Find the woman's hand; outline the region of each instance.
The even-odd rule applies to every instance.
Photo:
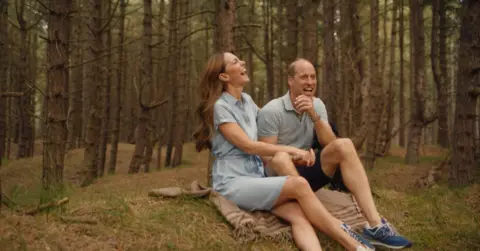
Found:
[[[316,158],[313,149],[311,149],[308,151],[299,149],[293,154],[292,159],[295,165],[301,165],[310,167],[314,165]]]

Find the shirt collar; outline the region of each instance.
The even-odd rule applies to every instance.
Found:
[[[227,103],[231,105],[235,105],[240,104],[245,102],[244,94],[242,92],[241,98],[241,102],[234,97],[230,94],[227,92],[222,92],[221,98],[224,99]]]
[[[288,91],[285,95],[281,97],[281,99],[283,102],[285,110],[290,111],[295,111],[295,110],[292,104],[290,96],[290,92]]]

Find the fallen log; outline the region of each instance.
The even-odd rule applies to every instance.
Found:
[[[65,198],[47,203],[41,205],[34,209],[29,210],[25,212],[25,214],[30,215],[34,215],[48,208],[57,207],[64,204],[68,202],[69,200],[66,196]]]

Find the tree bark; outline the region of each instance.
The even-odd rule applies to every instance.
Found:
[[[82,117],[83,109],[83,71],[84,67],[82,63],[84,58],[84,53],[85,49],[83,40],[85,39],[84,33],[85,27],[80,12],[77,12],[73,18],[73,31],[72,36],[74,41],[72,51],[72,60],[74,67],[71,72],[71,81],[70,81],[72,88],[70,92],[70,99],[68,120],[68,149],[73,149],[83,145],[83,115]],[[80,9],[82,6],[79,0],[75,1],[75,8]]]
[[[165,143],[165,120],[166,118],[164,108],[162,108],[157,111],[156,116],[158,138],[157,147],[157,158],[156,169],[160,170],[162,166],[162,148]],[[158,20],[158,25],[157,32],[162,35],[158,36],[158,41],[163,43],[163,41],[168,37],[163,35],[165,32],[165,26],[164,22],[165,16],[165,0],[161,0],[160,2]],[[156,88],[162,91],[167,84],[164,80],[165,72],[165,63],[161,62],[157,64],[156,80]],[[158,55],[163,55],[165,51],[165,46],[160,46],[159,50]],[[208,39],[208,28],[205,32]],[[207,55],[209,50],[206,50]]]
[[[173,93],[171,102],[167,104],[166,135],[166,146],[165,167],[171,167],[174,142],[174,130],[173,130],[176,119],[177,114],[173,112],[174,105],[176,102],[174,93],[176,89],[174,85],[177,83],[178,76],[174,72],[175,67],[176,69],[178,58],[178,49],[177,45],[178,39],[178,25],[176,20],[177,18],[177,0],[173,0],[170,5],[169,24],[169,33],[168,56],[168,60],[169,64],[167,65],[165,75],[167,76],[167,80],[168,86],[164,89],[166,89],[167,93]]]
[[[391,136],[393,128],[394,117],[395,97],[395,90],[394,86],[395,78],[395,62],[396,56],[395,52],[396,32],[397,15],[398,1],[394,1],[392,16],[391,37],[390,44],[390,63],[387,80],[389,82],[388,86],[384,116],[382,116],[381,121],[381,130],[379,146],[377,148],[377,155],[383,156],[388,153],[391,143]]]
[[[478,93],[473,92],[474,87],[478,87],[480,76],[480,30],[477,28],[480,27],[480,1],[467,0],[462,2],[463,15],[460,33],[458,67],[458,81],[456,91],[455,116],[452,139],[452,163],[450,173],[449,184],[452,186],[460,186],[475,183],[475,177],[478,173],[478,163],[475,163],[475,147],[474,136],[476,111],[476,106],[478,98]]]
[[[286,14],[286,47],[284,55],[284,59],[286,64],[292,63],[297,57],[298,51],[297,47],[298,39],[298,5],[298,1],[282,0],[285,2]]]
[[[437,138],[438,142],[437,143],[444,147],[448,147],[450,144],[450,129],[448,121],[450,116],[448,110],[450,102],[448,90],[449,90],[449,77],[448,73],[447,50],[447,28],[448,30],[446,19],[446,0],[433,0],[435,1],[439,1],[438,11],[439,11],[439,65],[440,70],[439,73],[440,78],[437,87],[437,91],[438,95],[437,99],[438,121],[438,125]]]
[[[352,56],[353,60],[352,64],[354,69],[353,74],[354,92],[353,99],[351,103],[353,109],[352,116],[352,131],[355,131],[355,135],[351,138],[356,148],[360,149],[364,143],[367,133],[368,124],[366,119],[364,118],[367,113],[368,105],[367,93],[368,91],[368,83],[365,70],[365,56],[362,38],[362,29],[360,29],[360,20],[357,8],[357,1],[348,1],[348,20],[351,33],[351,42],[353,55]]]
[[[327,0],[323,2],[323,18],[324,25],[323,42],[323,55],[324,60],[323,65],[323,82],[322,86],[323,91],[321,96],[325,103],[327,110],[329,113],[329,120],[337,123],[337,117],[335,105],[335,92],[337,83],[336,82],[336,67],[335,44],[335,30],[334,26],[335,6],[334,0]],[[305,40],[308,37],[304,36]]]
[[[214,41],[215,45],[215,50],[218,52],[235,52],[234,35],[235,34],[236,16],[236,0],[215,0],[216,11],[215,24],[215,37]]]
[[[405,84],[404,61],[404,0],[400,0],[400,5],[399,28],[399,42],[400,60],[400,64],[399,68],[400,72],[399,81],[400,79],[399,88],[399,145],[405,148],[405,130],[403,125],[405,124]]]
[[[272,16],[273,12],[271,11],[272,7],[271,1],[263,1],[263,8],[264,34],[264,40],[265,62],[267,82],[267,100],[271,100],[275,97],[274,72],[274,58],[273,35],[273,18]]]
[[[419,147],[420,149],[422,131],[425,126],[434,120],[432,115],[426,115],[426,102],[425,97],[426,85],[424,77],[425,69],[425,54],[424,33],[423,10],[423,0],[410,0],[411,33],[412,49],[411,57],[413,62],[412,65],[413,74],[412,83],[413,92],[411,114],[411,118],[412,122],[410,128],[407,150],[405,160],[407,164],[417,163],[419,159]]]
[[[190,71],[188,61],[190,61],[188,52],[189,48],[188,40],[180,44],[180,50],[179,65],[178,69],[180,69],[179,74],[179,81],[175,88],[176,111],[175,132],[175,141],[174,145],[175,149],[172,165],[174,167],[180,165],[182,161],[183,145],[187,128],[186,124],[188,112],[186,94],[187,90],[191,88],[187,85]],[[188,0],[180,0],[179,9],[180,16],[185,16],[189,15],[189,4]],[[179,22],[179,37],[185,37],[188,33],[188,27],[189,23],[184,19]]]
[[[140,117],[135,132],[135,148],[129,168],[129,173],[137,173],[139,170],[142,163],[145,165],[145,172],[149,172],[149,165],[150,159],[145,154],[149,145],[150,133],[152,131],[151,118],[152,114],[150,108],[143,107],[142,103],[150,104],[153,100],[154,94],[153,90],[152,71],[152,46],[151,48],[152,40],[152,0],[144,0],[143,3],[144,8],[143,31],[142,58],[142,65],[140,69],[139,79],[140,85],[139,91]],[[142,98],[144,92],[148,93],[146,102]],[[146,152],[152,157],[151,156],[151,151]]]
[[[29,114],[29,108],[31,103],[32,89],[27,86],[29,69],[28,60],[29,53],[28,46],[28,31],[27,22],[25,19],[25,6],[26,8],[25,0],[20,0],[20,6],[15,6],[18,13],[17,18],[20,29],[20,37],[18,69],[19,78],[18,85],[18,91],[24,94],[16,100],[18,105],[19,117],[18,130],[19,134],[18,139],[18,143],[17,158],[30,157],[29,152],[31,152],[29,148],[31,139],[32,126]]]
[[[8,49],[8,10],[9,0],[0,0],[0,93],[6,92],[7,90],[8,79],[7,74],[8,66],[9,66],[7,53]],[[2,128],[0,131],[0,166],[2,165],[2,161],[5,154],[6,139],[7,135],[5,128],[7,127],[6,120],[6,116],[7,112],[6,105],[7,105],[6,98],[0,96],[0,128]],[[0,199],[0,205],[2,204]]]
[[[85,145],[84,160],[86,168],[86,172],[81,186],[86,186],[92,183],[98,176],[98,157],[97,152],[99,147],[99,143],[101,127],[101,105],[98,101],[102,90],[103,79],[102,62],[100,58],[103,50],[102,33],[102,0],[89,0],[88,4],[90,16],[87,19],[87,23],[89,27],[88,34],[88,48],[86,51],[86,61],[91,62],[85,65],[87,75],[85,79],[84,87],[86,88],[86,98],[88,106],[87,113],[87,125],[85,139]]]
[[[47,52],[48,67],[47,72],[46,103],[46,114],[45,118],[46,122],[46,131],[44,140],[43,163],[43,186],[45,189],[57,191],[62,188],[63,182],[64,159],[68,135],[67,128],[68,101],[69,85],[69,52],[68,48],[70,33],[70,22],[71,0],[51,0],[49,9],[53,10],[48,17],[48,29]]]
[[[367,131],[367,140],[365,162],[365,168],[374,168],[377,141],[378,135],[379,123],[383,106],[384,97],[382,97],[383,91],[383,85],[381,79],[379,61],[379,33],[378,35],[379,27],[379,5],[378,0],[371,0],[370,12],[371,16],[370,39],[370,71],[369,104],[369,114],[367,117],[369,124]]]
[[[124,53],[125,28],[125,15],[127,4],[125,0],[120,0],[120,14],[119,18],[118,49],[118,60],[119,62],[116,71],[116,78],[111,88],[116,90],[114,98],[112,104],[113,109],[112,116],[112,137],[110,157],[108,169],[109,174],[114,174],[115,172],[117,156],[119,139],[120,133],[120,117],[123,106],[122,101],[122,97],[125,80],[125,73],[126,69],[124,61],[125,60]]]
[[[103,69],[106,74],[106,78],[103,82],[102,89],[101,102],[103,103],[102,108],[102,112],[101,133],[99,146],[98,153],[98,162],[99,176],[102,177],[105,171],[106,153],[109,133],[110,109],[111,82],[112,63],[110,50],[112,45],[111,28],[109,27],[107,22],[112,18],[111,1],[109,0],[103,2],[104,6],[106,5],[105,17],[102,25],[105,26],[106,46],[105,50],[106,56],[106,63]]]

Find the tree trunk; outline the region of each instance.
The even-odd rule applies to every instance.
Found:
[[[374,168],[377,141],[378,135],[379,123],[383,107],[383,103],[384,97],[382,97],[383,91],[383,85],[381,79],[379,61],[379,33],[378,35],[379,27],[379,5],[378,0],[371,0],[370,12],[371,16],[370,39],[370,72],[369,103],[369,114],[367,117],[369,124],[367,132],[367,140],[365,162],[365,168]]]
[[[324,31],[323,36],[323,52],[324,56],[323,69],[323,82],[322,86],[323,91],[321,96],[325,103],[327,110],[329,113],[329,120],[336,123],[338,122],[336,118],[337,117],[335,105],[335,97],[336,99],[335,91],[337,83],[336,82],[336,67],[335,44],[335,30],[334,26],[335,6],[334,0],[327,0],[323,2]]]
[[[234,28],[236,24],[235,13],[235,0],[216,0],[216,20],[217,24],[216,29],[214,40],[214,50],[218,52],[234,52],[235,50],[233,41],[234,37]],[[211,153],[209,155],[207,170],[207,179],[210,187],[212,185],[211,180],[212,169],[213,163],[213,157]],[[262,94],[263,89],[261,87],[261,91],[259,93],[259,97],[263,97]],[[225,3],[224,5],[220,6],[221,1]]]
[[[176,120],[176,114],[173,109],[176,102],[175,97],[175,91],[178,89],[174,87],[177,83],[178,75],[174,73],[174,69],[176,69],[178,58],[178,49],[177,45],[178,39],[177,33],[178,25],[176,20],[177,18],[177,1],[173,0],[170,5],[169,28],[168,60],[169,63],[166,68],[166,73],[168,86],[165,88],[167,93],[171,93],[174,95],[171,95],[172,99],[167,106],[166,119],[167,123],[166,128],[166,146],[165,167],[171,167],[174,142],[174,123]]]
[[[166,126],[165,120],[166,118],[164,108],[159,109],[156,115],[158,137],[157,148],[157,158],[156,169],[160,170],[162,166],[161,158],[162,160],[162,148],[165,143],[165,124]],[[167,37],[163,35],[165,33],[165,26],[164,22],[165,12],[165,0],[161,0],[159,9],[158,22],[158,33],[162,35],[158,37],[159,42],[163,42]],[[163,89],[166,85],[165,80],[164,82],[165,70],[166,68],[164,63],[157,63],[157,81],[156,86],[158,90]],[[165,50],[163,46],[159,48],[159,55],[163,55]],[[208,29],[205,30],[208,40]],[[209,50],[206,50],[207,55]]]
[[[107,53],[105,66],[103,68],[105,72],[106,78],[103,82],[102,89],[102,94],[101,101],[103,102],[102,109],[101,135],[100,140],[98,154],[98,161],[99,176],[102,177],[105,171],[106,153],[109,133],[110,107],[111,83],[112,62],[111,57],[111,52],[110,52],[112,44],[111,28],[106,26],[106,45],[105,52]],[[103,26],[108,25],[108,20],[113,17],[110,16],[112,12],[111,7],[111,1],[103,1],[107,8],[104,22]]]
[[[264,31],[264,41],[265,60],[266,74],[267,80],[266,78],[267,88],[267,100],[272,100],[275,96],[274,73],[274,56],[273,37],[272,39],[273,31],[273,22],[272,13],[271,8],[272,10],[272,5],[271,1],[265,1],[263,3],[263,15],[264,27],[263,25]]]
[[[450,131],[448,123],[449,119],[449,114],[448,109],[450,102],[448,90],[449,90],[448,61],[447,63],[447,29],[448,29],[446,21],[446,0],[433,0],[435,1],[439,1],[438,11],[439,11],[439,64],[440,71],[439,72],[439,80],[437,89],[438,95],[437,100],[438,120],[437,143],[444,147],[448,147],[450,143]]]
[[[250,81],[247,87],[249,89],[249,93],[254,101],[256,101],[256,93],[255,86],[256,88],[255,77],[254,71],[255,72],[254,52],[252,47],[248,47],[247,58],[247,69],[250,80]],[[255,6],[256,8],[255,0],[251,0],[250,5],[249,18],[249,22],[254,24],[255,20]],[[247,35],[248,39],[253,43],[254,40],[257,35],[255,31],[249,31]]]
[[[7,86],[8,80],[7,75],[8,65],[8,58],[7,54],[8,48],[8,4],[9,6],[8,0],[0,0],[0,93],[7,91]],[[7,134],[5,129],[7,125],[6,122],[6,116],[7,112],[6,105],[7,105],[6,98],[0,96],[0,128],[2,128],[0,131],[0,167],[2,164],[2,160],[5,155],[5,151],[6,141]],[[0,187],[1,190],[1,184]],[[0,202],[1,205],[1,199]]]
[[[381,119],[381,127],[380,142],[377,151],[377,155],[383,156],[387,154],[389,150],[391,143],[392,132],[393,126],[394,113],[395,101],[395,90],[394,86],[395,78],[395,58],[396,60],[395,53],[396,29],[397,15],[398,1],[394,2],[392,17],[392,22],[390,48],[390,63],[387,81],[389,81],[387,94],[386,101],[385,112]]]
[[[298,14],[298,1],[285,0],[286,16],[286,46],[284,54],[284,60],[287,65],[293,62],[297,58],[298,48],[297,50],[298,36],[298,20],[297,22]]]
[[[463,7],[463,14],[461,27],[459,44],[458,73],[458,81],[456,91],[455,118],[454,122],[452,139],[452,165],[450,171],[450,175],[449,182],[451,186],[459,186],[475,183],[475,176],[478,175],[478,163],[475,163],[475,147],[474,136],[475,124],[477,99],[480,94],[478,83],[480,78],[480,30],[477,28],[480,27],[480,1],[467,0],[462,3]]]
[[[419,159],[419,147],[420,149],[422,131],[424,127],[434,120],[432,115],[428,116],[425,114],[426,110],[425,105],[426,107],[425,95],[426,85],[424,77],[425,69],[425,53],[424,34],[423,11],[423,1],[410,0],[411,33],[412,49],[412,55],[411,53],[413,74],[412,82],[413,95],[412,99],[411,118],[412,122],[411,123],[406,156],[405,160],[407,164],[417,163]]]
[[[368,90],[368,83],[365,70],[365,58],[362,37],[362,30],[360,27],[360,20],[357,8],[357,1],[348,1],[348,17],[350,30],[352,35],[351,42],[353,55],[352,56],[353,60],[352,64],[354,69],[353,74],[354,77],[352,82],[355,86],[353,98],[351,104],[353,109],[352,122],[353,126],[352,131],[356,132],[352,139],[357,149],[361,148],[366,137],[368,125],[367,120],[363,117],[367,114],[368,104],[367,94]]]
[[[139,79],[140,85],[139,91],[140,117],[135,132],[135,148],[129,168],[129,173],[136,173],[139,171],[141,163],[145,163],[145,172],[149,172],[149,164],[150,160],[144,155],[147,149],[149,143],[151,128],[151,112],[149,107],[144,107],[143,103],[150,105],[154,98],[152,75],[152,46],[151,48],[152,40],[152,0],[143,0],[144,11],[143,28],[142,65],[140,69]],[[148,94],[145,102],[142,97],[145,92]],[[151,155],[151,150],[147,152]]]
[[[236,22],[235,14],[236,10],[236,0],[215,0],[216,10],[215,33],[215,37],[214,41],[215,45],[215,50],[218,52],[230,52],[235,53],[234,34]]]
[[[33,33],[31,38],[30,59],[29,57],[30,67],[29,78],[32,86],[36,86],[37,84],[38,61],[37,52],[39,48],[38,38],[37,34]],[[29,140],[29,145],[28,150],[29,148],[28,156],[34,156],[34,149],[36,137],[36,127],[38,118],[34,116],[30,116],[30,123],[31,127],[29,136],[31,140]],[[29,109],[33,115],[36,110],[36,97],[40,97],[41,95],[32,90],[32,95],[30,104]],[[43,123],[43,121],[41,120],[38,122]]]
[[[18,91],[24,94],[16,100],[18,105],[19,116],[18,133],[19,131],[18,143],[17,158],[23,158],[29,156],[29,150],[28,148],[31,140],[30,135],[32,128],[30,121],[29,110],[31,100],[32,90],[27,86],[29,69],[28,60],[28,56],[29,52],[28,47],[28,25],[25,19],[25,0],[20,0],[20,5],[15,8],[19,8],[17,17],[20,28],[19,62],[18,60],[19,68],[19,72]]]
[[[71,0],[51,0],[49,9],[53,10],[48,17],[48,32],[47,55],[48,66],[47,71],[46,104],[46,121],[43,158],[43,187],[50,190],[57,191],[62,188],[63,180],[64,159],[68,134],[67,129],[68,100],[69,74],[69,52],[68,47],[70,32],[70,24]]]
[[[87,171],[82,182],[82,186],[86,186],[92,183],[98,176],[98,157],[97,153],[99,146],[101,126],[101,105],[98,101],[102,90],[103,80],[102,62],[100,58],[103,50],[102,33],[102,0],[89,0],[88,4],[90,16],[87,19],[87,23],[90,27],[88,30],[88,48],[85,55],[86,61],[91,62],[85,65],[87,75],[84,84],[87,93],[86,97],[88,106],[87,113],[87,125],[85,139],[85,145],[84,160]]]
[[[185,98],[185,94],[189,88],[188,83],[190,69],[189,68],[188,61],[190,61],[188,50],[189,50],[188,40],[180,44],[180,52],[178,72],[179,78],[178,84],[174,87],[176,88],[175,95],[176,105],[175,137],[175,141],[174,145],[175,149],[172,165],[174,167],[180,165],[182,161],[183,145],[187,128],[186,124],[188,112],[187,103],[187,99]],[[189,4],[188,0],[180,0],[179,9],[180,16],[189,16]],[[188,21],[185,19],[179,21],[179,37],[185,37],[188,33]]]
[[[122,102],[122,98],[123,90],[125,79],[125,69],[126,71],[124,60],[124,45],[123,45],[125,38],[125,15],[127,4],[125,0],[120,0],[120,7],[118,43],[119,44],[118,51],[118,65],[116,71],[116,78],[111,88],[116,90],[112,104],[113,109],[112,116],[112,137],[110,157],[109,165],[108,170],[109,174],[114,174],[116,165],[118,147],[120,130],[120,117],[123,106]]]
[[[70,92],[70,99],[68,120],[69,131],[68,142],[67,149],[73,149],[81,146],[83,137],[83,115],[82,117],[83,109],[83,64],[82,64],[84,56],[83,56],[85,49],[83,45],[84,33],[84,25],[83,20],[79,12],[77,12],[74,17],[73,25],[74,25],[72,34],[74,43],[72,50],[72,60],[74,67],[71,73],[71,84],[72,88]],[[82,8],[80,1],[76,0],[75,3],[75,8],[79,9]]]
[[[405,103],[405,84],[404,61],[404,1],[400,0],[399,7],[400,7],[399,26],[399,35],[400,67],[399,65],[400,74],[399,81],[400,79],[399,88],[399,145],[405,148],[405,108],[406,110]]]

